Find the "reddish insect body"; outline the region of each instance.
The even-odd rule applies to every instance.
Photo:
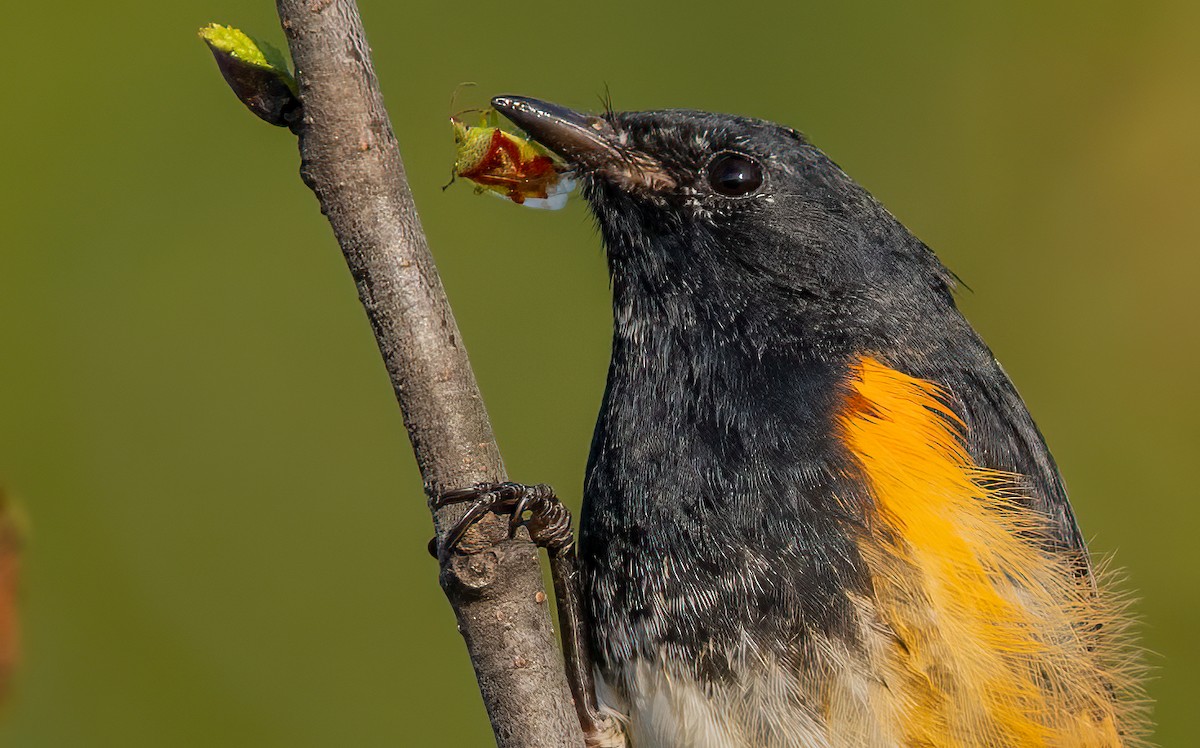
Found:
[[[494,126],[485,125],[476,127],[466,125],[456,118],[451,118],[458,153],[454,171],[455,176],[468,179],[477,185],[477,191],[487,191],[528,207],[555,209],[565,206],[567,195],[574,185],[573,180],[563,174],[559,165],[551,156],[535,144]]]

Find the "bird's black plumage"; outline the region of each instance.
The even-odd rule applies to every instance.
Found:
[[[719,673],[707,643],[745,629],[790,642],[810,628],[849,636],[846,593],[868,584],[846,526],[863,522],[867,509],[833,425],[843,377],[854,357],[873,354],[908,374],[943,384],[956,397],[971,436],[969,449],[980,465],[1025,475],[1034,482],[1029,498],[1054,517],[1061,544],[1082,548],[1060,480],[1041,437],[999,363],[955,308],[951,277],[928,248],[820,151],[793,130],[749,119],[688,111],[613,114],[611,123],[630,148],[653,156],[681,188],[676,192],[650,194],[624,188],[599,175],[585,181],[585,191],[608,250],[615,326],[611,367],[590,456],[581,524],[581,550],[591,594],[599,654],[607,660],[650,655],[665,645]],[[754,156],[765,168],[763,191],[746,198],[723,198],[706,185],[705,164],[727,150]]]
[[[1015,501],[1038,518],[1031,542],[1087,575],[1090,566],[1058,471],[1024,404],[994,356],[955,307],[953,278],[929,249],[818,149],[794,130],[759,120],[687,110],[617,113],[591,118],[533,100],[500,98],[496,106],[576,167],[607,252],[613,292],[614,330],[611,365],[586,472],[580,550],[595,657],[602,677],[622,698],[646,701],[632,710],[654,711],[637,662],[665,668],[667,690],[680,672],[710,694],[721,688],[745,689],[747,661],[782,664],[797,673],[812,663],[811,641],[840,652],[864,648],[862,602],[876,594],[862,539],[878,524],[874,497],[840,431],[851,370],[866,358],[941,388],[961,425],[972,465],[1020,480]],[[799,733],[750,717],[746,744],[808,745]],[[643,730],[667,746],[678,726]],[[820,721],[820,705],[802,703],[796,713]],[[905,633],[891,631],[888,645],[906,649]],[[680,724],[704,718],[672,715]],[[671,709],[687,711],[682,697]]]

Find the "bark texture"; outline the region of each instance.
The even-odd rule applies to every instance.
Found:
[[[429,497],[479,482],[506,481],[503,465],[478,388],[416,212],[393,131],[385,111],[356,4],[351,0],[277,0],[277,7],[296,69],[303,115],[290,125],[299,137],[302,179],[315,193],[343,251],[390,376]],[[442,561],[441,582],[458,620],[500,748],[584,746],[553,631],[535,547],[525,539],[507,540],[507,522],[489,514],[464,540],[459,551]],[[440,539],[464,511],[462,507],[448,507],[435,513],[434,522]],[[447,717],[463,705],[446,704]]]

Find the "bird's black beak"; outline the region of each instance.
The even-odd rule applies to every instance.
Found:
[[[646,154],[632,150],[622,143],[613,125],[602,117],[580,113],[564,107],[532,98],[515,96],[498,96],[492,99],[492,106],[543,146],[564,159],[571,166],[606,177],[624,188],[639,188],[649,190],[665,190],[675,186],[675,180],[665,172],[659,162]]]

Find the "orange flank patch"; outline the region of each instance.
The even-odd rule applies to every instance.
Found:
[[[875,673],[883,673],[885,684],[872,692],[872,708],[900,726],[896,739],[904,746],[1115,746],[1137,744],[1145,729],[1139,717],[1136,656],[1122,644],[1126,625],[1121,602],[1076,569],[1076,560],[1055,556],[1035,541],[1044,535],[1044,518],[1019,503],[1020,477],[975,466],[963,443],[964,426],[937,385],[905,375],[867,357],[852,371],[839,424],[842,439],[858,463],[876,504],[875,520],[857,542],[874,580],[873,625],[882,640],[871,647]]]

